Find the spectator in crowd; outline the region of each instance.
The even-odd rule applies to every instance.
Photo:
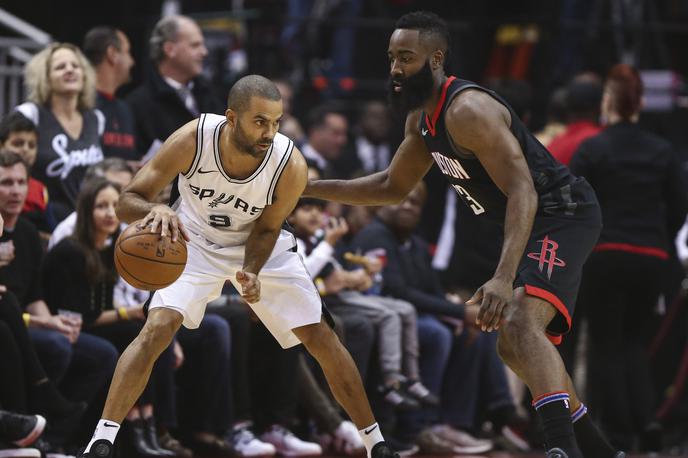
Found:
[[[391,161],[392,149],[390,144],[391,114],[386,104],[378,100],[373,100],[364,104],[358,124],[355,140],[355,158],[351,158],[357,162],[355,169],[356,172],[374,173],[385,169]]]
[[[283,134],[290,138],[300,147],[305,140],[305,134],[300,122],[293,114],[293,108],[292,104],[294,95],[294,89],[291,83],[285,79],[277,79],[273,81],[277,87],[282,97],[283,107],[283,115],[281,119],[279,131]]]
[[[130,71],[135,62],[130,53],[130,44],[128,38],[122,31],[109,26],[97,26],[87,32],[82,45],[83,52],[95,69],[97,96],[95,104],[105,117],[105,128],[102,140],[102,148],[105,157],[119,157],[129,161],[137,161],[142,156],[135,146],[134,127],[134,118],[130,108],[125,102],[116,97],[116,93],[119,88],[130,81]]]
[[[344,114],[335,105],[322,105],[312,109],[308,116],[307,142],[302,146],[301,150],[305,158],[314,161],[325,177],[337,177],[346,176],[346,171],[350,173],[354,170],[345,171],[334,168],[334,162],[342,156],[348,139],[348,121]]]
[[[421,319],[445,322],[449,336],[453,327],[454,335],[451,354],[444,379],[428,381],[431,388],[443,386],[439,415],[441,423],[431,428],[439,438],[455,444],[457,448],[465,453],[482,453],[490,449],[492,445],[489,441],[477,439],[471,435],[479,428],[476,422],[480,413],[477,399],[484,400],[488,418],[492,420],[497,432],[509,440],[510,444],[521,449],[527,449],[528,444],[517,436],[510,425],[516,425],[515,407],[509,392],[504,366],[496,354],[496,336],[481,332],[474,327],[477,306],[464,306],[456,295],[446,294],[440,284],[438,276],[432,268],[428,244],[419,237],[413,235],[418,225],[426,196],[425,185],[421,181],[401,204],[381,208],[378,212],[378,218],[358,234],[352,245],[364,251],[377,250],[387,258],[383,275],[383,290],[386,294],[412,302],[419,312]],[[421,352],[421,363],[430,356]]]
[[[38,146],[38,135],[36,126],[19,112],[10,112],[0,122],[0,149],[14,152],[20,155],[25,163],[32,168],[36,160]],[[48,197],[47,189],[43,183],[33,177],[29,176],[27,197],[22,214],[39,229],[40,233],[51,233],[54,226],[47,211]]]
[[[147,80],[126,98],[133,112],[136,132],[136,150],[143,154],[154,153],[170,134],[187,122],[197,117],[201,113],[224,113],[225,109],[221,99],[214,94],[209,86],[201,76],[204,60],[208,52],[205,45],[203,35],[196,22],[186,16],[169,16],[161,19],[154,28],[149,43],[149,55],[155,68],[150,71]]]
[[[573,155],[584,140],[599,133],[602,128],[599,124],[600,110],[600,103],[602,95],[602,87],[601,83],[584,75],[573,79],[566,89],[566,99],[567,121],[566,130],[550,142],[548,149],[555,158],[565,165],[569,164]]]
[[[5,196],[1,209],[5,222],[5,231],[0,239],[4,248],[14,254],[0,271],[0,282],[13,292],[28,314],[29,332],[43,364],[51,380],[62,381],[64,389],[69,398],[88,401],[107,383],[116,363],[117,352],[108,342],[98,337],[82,332],[80,320],[64,315],[52,314],[44,300],[40,274],[43,252],[40,239],[35,228],[19,215],[26,196],[28,169],[17,154],[8,153],[1,157],[0,168]]]
[[[602,209],[603,227],[597,246],[585,265],[579,301],[587,304],[591,350],[589,354],[590,402],[599,412],[600,425],[608,432],[611,440],[619,446],[630,447],[635,437],[640,436],[644,449],[657,450],[661,447],[659,426],[654,416],[656,403],[647,350],[652,334],[652,317],[668,271],[670,244],[685,219],[688,206],[683,168],[670,143],[639,128],[638,121],[642,104],[643,85],[637,70],[625,64],[617,64],[610,70],[604,88],[601,109],[607,125],[604,131],[582,143],[570,164],[572,172],[587,179],[595,190]]]
[[[38,132],[38,151],[32,173],[35,178],[47,186],[50,197],[50,210],[56,222],[61,221],[73,210],[84,173],[89,166],[102,160],[101,138],[104,130],[104,116],[95,107],[95,78],[93,69],[76,45],[65,43],[55,43],[49,45],[31,59],[25,69],[25,81],[28,91],[28,101],[15,108],[35,124]]]
[[[86,181],[80,192],[77,205],[77,219],[74,235],[63,240],[50,250],[45,259],[43,273],[47,304],[54,309],[70,310],[83,316],[84,327],[90,333],[110,341],[120,353],[135,337],[143,326],[144,314],[141,306],[115,309],[113,305],[113,290],[118,277],[114,264],[114,244],[107,242],[118,235],[120,226],[115,210],[119,196],[119,186],[101,178]],[[171,386],[174,355],[171,346],[161,356],[154,367],[152,378],[137,404],[128,414],[126,426],[129,446],[141,457],[174,456],[171,452],[164,449],[158,444],[152,405],[157,378],[166,378]],[[65,269],[64,265],[70,265],[71,269]]]
[[[131,181],[134,175],[133,168],[123,159],[114,157],[105,159],[105,160],[88,168],[84,176],[84,182],[87,182],[95,178],[102,177],[122,188],[126,187]],[[77,212],[73,211],[61,222],[57,226],[51,235],[47,249],[51,249],[63,239],[72,235],[75,233],[77,217]],[[117,284],[126,284],[122,281]],[[123,292],[120,294],[127,294]]]

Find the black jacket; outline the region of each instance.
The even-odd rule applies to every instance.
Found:
[[[604,224],[598,244],[613,243],[655,248],[671,252],[671,242],[685,220],[688,203],[686,182],[683,169],[674,150],[668,142],[650,133],[643,131],[637,124],[619,123],[609,127],[599,134],[583,142],[571,160],[570,167],[574,174],[585,177],[595,190],[602,210]]]
[[[134,115],[136,142],[136,148],[141,154],[145,154],[156,139],[163,142],[176,130],[196,117],[188,110],[175,90],[168,84],[164,80],[157,70],[151,70],[147,81],[130,93],[126,99],[131,108]],[[201,113],[224,113],[225,109],[222,98],[215,94],[210,85],[200,77],[195,79],[192,91],[196,100],[197,106]]]

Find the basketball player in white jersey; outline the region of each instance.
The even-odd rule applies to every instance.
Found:
[[[398,457],[384,441],[370,407],[357,369],[352,359],[323,317],[320,297],[297,253],[293,236],[281,228],[306,186],[307,167],[304,159],[291,140],[277,132],[283,109],[280,93],[271,81],[257,74],[240,79],[230,91],[225,116],[206,114],[182,127],[170,136],[155,157],[142,168],[122,194],[117,211],[119,218],[130,223],[139,220],[153,232],[160,230],[163,238],[187,239],[188,259],[184,272],[174,284],[154,293],[145,327],[121,356],[114,375],[102,417],[89,444],[78,457],[112,457],[114,441],[120,424],[143,390],[155,361],[170,342],[181,325],[196,329],[204,315],[206,303],[218,297],[225,281],[229,279],[283,348],[303,343],[323,369],[333,394],[357,426],[370,458],[389,458]],[[180,196],[173,208],[153,203],[160,190],[177,177]]]

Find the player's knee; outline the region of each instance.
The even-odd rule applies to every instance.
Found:
[[[152,310],[139,336],[144,350],[161,351],[170,344],[173,338],[183,321],[183,317],[177,312],[167,309],[160,308]]]
[[[500,346],[508,358],[507,352],[512,352],[521,345],[534,330],[534,322],[528,318],[527,312],[522,309],[518,309],[511,313],[509,317],[502,322],[499,332],[498,350]]]
[[[515,352],[514,354],[513,348],[507,337],[505,337],[503,333],[503,329],[501,329],[497,342],[497,352],[500,358],[506,365],[511,366],[516,363]]]

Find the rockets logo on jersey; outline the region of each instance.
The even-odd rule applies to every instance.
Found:
[[[469,175],[457,159],[447,157],[438,152],[432,152],[431,155],[443,174],[456,180],[471,180]],[[458,184],[452,183],[451,185],[468,206],[469,206],[476,216],[485,213],[485,208],[471,196],[465,188]]]
[[[198,196],[199,200],[208,199],[208,208],[218,208],[222,205],[231,205],[234,209],[242,211],[251,215],[255,215],[261,212],[263,208],[252,205],[248,202],[240,197],[235,196],[234,194],[228,195],[225,193],[221,193],[216,196],[216,190],[209,188],[203,188],[189,184],[189,187],[194,195]]]

